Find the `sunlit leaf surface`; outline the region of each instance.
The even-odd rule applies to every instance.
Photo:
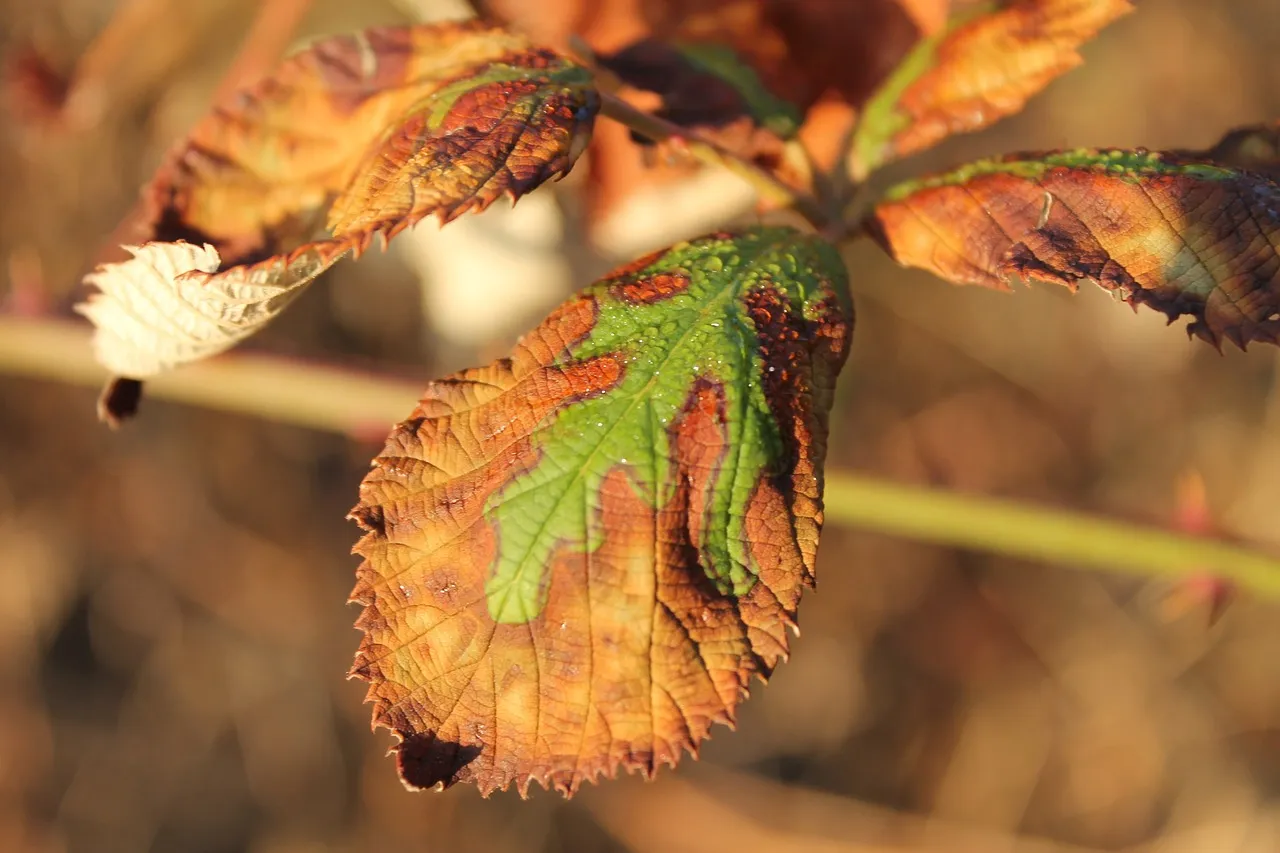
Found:
[[[267,322],[294,293],[348,251],[364,249],[375,235],[390,236],[433,212],[446,221],[468,210],[481,210],[505,193],[513,198],[570,169],[588,138],[599,102],[587,71],[552,51],[533,47],[522,37],[475,23],[383,28],[322,40],[284,63],[276,73],[211,111],[170,154],[146,190],[146,230],[141,251],[132,260],[103,268],[88,279],[100,288],[83,310],[99,325],[98,353],[105,366],[120,374],[139,377],[226,349]]]
[[[920,42],[867,104],[854,140],[853,170],[861,177],[888,161],[923,150],[952,134],[977,130],[1021,110],[1025,103],[1051,81],[1082,62],[1077,49],[1108,24],[1134,8],[1130,0],[1011,0],[964,12],[947,29]]]
[[[765,677],[784,656],[801,588],[811,584],[822,513],[822,471],[833,385],[847,352],[852,321],[843,264],[831,245],[788,228],[713,235],[655,254],[580,292],[519,343],[509,358],[431,384],[410,418],[396,427],[362,486],[353,517],[366,532],[355,550],[364,557],[352,597],[365,607],[357,625],[366,633],[351,673],[368,681],[375,722],[395,732],[401,777],[413,788],[470,781],[486,793],[515,783],[523,794],[532,780],[570,794],[584,781],[623,769],[647,774],[697,748],[714,722],[731,723],[753,674]]]
[[[1006,289],[1010,282],[1048,281],[1074,288],[1082,281],[1093,281],[1132,305],[1148,305],[1170,317],[1191,316],[1188,331],[1217,346],[1224,338],[1241,347],[1254,340],[1276,343],[1280,321],[1280,186],[1264,176],[1169,153],[1081,150],[1042,154],[1025,154],[971,164],[948,174],[897,187],[876,210],[874,232],[900,264],[925,268],[950,281]]]

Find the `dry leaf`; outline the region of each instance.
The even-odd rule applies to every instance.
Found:
[[[767,91],[754,71],[727,45],[669,43],[647,37],[617,52],[598,56],[598,63],[629,86],[660,95],[663,104],[653,113],[748,160],[775,168],[782,158],[783,144],[798,132],[802,116],[796,107]],[[631,140],[644,146],[652,143],[634,133]]]
[[[171,367],[223,352],[258,329],[285,307],[313,278],[333,263],[345,250],[330,243],[316,244],[321,250],[309,248],[286,260],[236,267],[217,275],[221,260],[215,248],[207,243],[202,247],[181,241],[172,243],[147,243],[140,247],[125,247],[133,257],[125,262],[104,265],[85,280],[98,290],[76,308],[97,326],[93,344],[98,361],[119,377],[148,377]]]
[[[970,164],[948,174],[894,188],[875,212],[874,234],[901,264],[924,268],[952,282],[1007,289],[1009,281],[1044,281],[1075,288],[1080,281],[1094,281],[1129,304],[1151,306],[1173,319],[1183,315],[1194,318],[1187,331],[1217,346],[1224,337],[1242,348],[1253,339],[1277,344],[1280,321],[1280,186],[1265,177],[1170,153],[1082,150],[1018,155]]]
[[[852,169],[858,180],[885,163],[928,148],[950,135],[980,129],[1021,110],[1025,103],[1054,79],[1081,63],[1077,48],[1097,34],[1103,27],[1134,9],[1128,0],[1010,0],[995,10],[961,15],[948,29],[920,42],[867,104],[855,135]]]
[[[413,789],[473,781],[485,794],[515,784],[523,795],[532,780],[570,795],[584,782],[622,769],[650,774],[707,738],[712,723],[731,723],[753,675],[765,677],[785,654],[801,588],[811,584],[820,525],[827,416],[852,327],[844,269],[836,250],[818,238],[776,227],[702,238],[643,259],[579,293],[522,340],[509,358],[431,384],[410,418],[396,427],[363,484],[353,517],[366,532],[355,550],[364,557],[351,598],[365,607],[356,625],[366,632],[351,673],[368,681],[375,722],[395,732],[400,774]]]
[[[1199,152],[1185,152],[1186,156],[1206,158],[1216,163],[1236,169],[1259,172],[1275,180],[1280,179],[1280,120],[1266,123],[1238,128],[1229,132],[1210,150]]]
[[[321,41],[284,63],[276,73],[212,111],[171,154],[146,191],[148,240],[133,260],[104,267],[87,280],[101,289],[82,308],[99,326],[95,345],[104,364],[123,375],[140,377],[226,349],[267,322],[298,290],[349,250],[363,251],[375,234],[387,238],[433,212],[446,221],[466,211],[483,209],[504,193],[514,198],[569,170],[588,138],[599,101],[586,70],[552,51],[531,47],[523,37],[472,22],[374,29]],[[210,247],[197,258],[195,246]]]

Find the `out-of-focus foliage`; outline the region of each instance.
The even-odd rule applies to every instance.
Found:
[[[922,39],[866,104],[855,135],[851,169],[862,177],[889,161],[919,152],[955,133],[977,130],[1016,112],[1056,77],[1082,63],[1077,49],[1108,24],[1133,9],[1130,0],[1007,0],[955,14],[946,30]]]
[[[860,108],[922,36],[937,32],[945,21],[949,0],[660,0],[550,0],[541,4],[520,0],[476,0],[481,14],[528,33],[532,38],[555,45],[566,43],[573,34],[582,38],[628,81],[645,90],[662,90],[668,116],[695,128],[725,124],[712,135],[748,156],[771,162],[779,158],[779,138],[791,135],[789,123],[775,120],[793,108],[801,114],[799,133],[819,162],[830,166],[843,152],[855,109]],[[639,167],[640,158],[624,132],[598,134],[592,142],[587,200],[594,218],[603,216],[655,178],[655,171]],[[715,73],[688,75],[689,53],[701,58],[704,71],[709,52],[727,49],[752,72],[749,78],[732,71],[733,84],[726,87],[723,60]],[[756,108],[731,94],[753,91]],[[758,126],[763,102],[775,121]],[[778,100],[792,108],[778,109]]]

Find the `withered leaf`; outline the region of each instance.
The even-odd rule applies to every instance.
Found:
[[[1188,331],[1218,347],[1223,337],[1242,348],[1253,339],[1277,344],[1280,325],[1280,186],[1266,177],[1175,154],[1137,150],[1077,151],[1025,154],[974,163],[944,175],[901,185],[876,209],[872,232],[901,264],[927,269],[952,282],[1007,289],[1009,281],[1057,283],[1074,289],[1081,280],[1095,282],[1129,304],[1151,306],[1173,319],[1190,316]]]
[[[855,134],[851,165],[858,179],[889,161],[920,151],[953,134],[978,130],[1020,110],[1028,100],[1054,79],[1082,62],[1076,50],[1108,24],[1134,9],[1130,0],[1008,0],[957,15],[946,29],[921,41],[867,103]]]
[[[81,308],[99,327],[96,340],[100,361],[118,374],[140,377],[224,350],[263,325],[306,284],[348,251],[362,251],[376,234],[385,239],[433,212],[446,221],[466,211],[483,209],[505,193],[513,198],[570,169],[589,136],[598,102],[588,71],[549,49],[533,48],[523,37],[473,22],[376,29],[322,40],[285,62],[277,72],[211,111],[173,151],[144,192],[147,211],[145,241],[132,260],[102,268],[87,279],[100,290]]]
[[[374,723],[394,731],[400,776],[412,789],[472,781],[485,793],[515,784],[523,795],[532,780],[570,795],[584,782],[622,769],[647,774],[697,748],[715,722],[731,724],[754,674],[764,678],[785,655],[801,589],[811,584],[822,513],[822,472],[834,382],[846,356],[853,322],[842,261],[829,243],[784,227],[707,236],[640,260],[579,293],[519,342],[510,357],[430,384],[410,418],[396,427],[364,481],[352,516],[366,532],[355,549],[363,558],[351,598],[365,607],[356,625],[365,632],[351,674],[368,681]]]

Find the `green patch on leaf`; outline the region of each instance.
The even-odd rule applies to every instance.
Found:
[[[774,290],[796,314],[815,318],[832,309],[832,294],[846,292],[840,257],[829,244],[785,229],[769,229],[677,245],[625,277],[642,283],[658,275],[683,277],[683,287],[652,301],[626,298],[626,289],[608,280],[586,292],[596,303],[596,324],[586,339],[569,347],[564,356],[581,362],[610,357],[624,366],[617,386],[563,409],[534,437],[542,461],[491,498],[490,511],[501,532],[496,565],[486,589],[491,614],[497,622],[527,622],[542,610],[550,553],[560,544],[573,541],[589,551],[598,547],[606,532],[588,523],[602,481],[615,464],[625,466],[653,508],[667,504],[676,485],[671,478],[673,455],[669,430],[688,402],[692,382],[702,380],[722,389],[728,418],[724,440],[731,451],[712,478],[701,551],[704,571],[720,593],[744,596],[756,579],[744,529],[744,507],[760,477],[786,453],[782,428],[773,417],[762,376],[777,366],[765,365],[745,297],[754,290]]]
[[[1156,176],[1184,176],[1207,180],[1228,180],[1238,175],[1230,169],[1207,162],[1195,162],[1177,154],[1143,149],[1074,149],[1065,151],[1021,153],[971,162],[948,172],[900,183],[885,191],[885,201],[897,201],[921,190],[937,187],[962,185],[984,175],[1005,174],[1033,181],[1039,180],[1047,173],[1057,168],[1104,173],[1119,179],[1137,182]]]

